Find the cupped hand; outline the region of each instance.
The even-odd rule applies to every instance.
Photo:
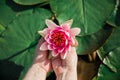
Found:
[[[51,70],[51,62],[48,58],[47,55],[48,57],[48,51],[42,51],[39,49],[41,45],[44,41],[44,40],[45,39],[41,38],[36,48],[36,50],[32,65],[31,65],[23,79],[24,80],[45,80],[46,78],[47,73]]]
[[[42,44],[45,40],[42,38],[41,38],[36,48],[35,56],[34,57],[33,64],[37,64],[38,65],[43,69],[44,69],[47,74],[52,68],[51,65],[51,61],[52,60],[48,59],[49,52],[47,50],[45,51],[40,50],[41,43]]]
[[[59,56],[55,58],[52,59],[52,66],[57,78],[57,80],[60,80],[58,79],[63,80],[77,80],[77,56],[76,52],[75,47],[73,47],[72,46],[71,51],[68,52],[65,59],[61,59]]]

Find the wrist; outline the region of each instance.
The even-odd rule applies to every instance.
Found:
[[[45,80],[46,76],[46,72],[38,65],[36,64],[35,64],[31,65],[31,66],[24,77],[23,80]]]

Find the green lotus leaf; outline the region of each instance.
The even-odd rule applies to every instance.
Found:
[[[116,0],[116,5],[113,13],[107,21],[107,23],[115,27],[120,27],[120,4],[119,0]]]
[[[81,55],[92,53],[98,49],[102,46],[103,46],[103,45],[111,34],[113,30],[113,27],[109,26],[110,25],[105,25],[104,27],[97,32],[90,35],[80,36],[77,37],[77,39],[79,44],[77,48],[77,52],[80,56]]]
[[[55,16],[60,24],[65,21],[71,19],[75,20],[74,21],[73,26],[76,27],[80,27],[81,29],[81,35],[94,33],[98,31],[100,29],[101,29],[105,22],[109,17],[110,15],[111,17],[113,10],[114,12],[115,1],[113,0],[92,0],[94,1],[86,0],[50,0],[50,4],[51,8],[55,15]]]
[[[15,2],[22,5],[33,5],[42,3],[47,2],[49,1],[47,0],[12,0]]]
[[[2,27],[4,26],[0,24],[0,36],[1,34],[5,29],[5,27]]]
[[[119,61],[120,63],[120,57],[119,59],[120,53],[119,55],[120,51],[120,47],[116,48],[109,52],[109,53],[105,58],[104,63],[108,64],[107,65],[103,64],[101,64],[98,72],[98,79],[96,80],[119,80],[120,79],[119,75],[120,77],[120,69],[119,65],[120,67]],[[111,69],[109,68],[110,67],[111,67]],[[109,65],[109,67],[108,66]]]
[[[6,0],[1,0],[0,3],[0,24],[6,27],[11,21],[15,18],[16,12],[14,12],[11,8],[6,2]]]
[[[45,28],[45,19],[47,19],[51,17],[51,12],[48,11],[48,10],[40,8],[36,8],[35,10],[34,8],[34,12],[32,11],[31,13],[31,10],[26,13],[26,10],[24,14],[24,12],[20,15],[16,17],[12,23],[8,25],[8,28],[1,34],[0,41],[0,60],[2,60],[14,62],[14,64],[24,67],[27,71],[28,65],[29,67],[32,61],[33,56],[37,42],[38,42],[40,37],[37,32],[39,30],[41,30]],[[25,69],[24,71],[21,73],[25,73]],[[3,74],[2,71],[0,74]],[[17,75],[17,72],[16,73]],[[23,78],[23,75],[22,76]]]

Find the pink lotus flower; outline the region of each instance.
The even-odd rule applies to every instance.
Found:
[[[46,28],[42,31],[38,31],[39,34],[43,37],[44,37],[44,38],[46,42],[45,42],[41,45],[40,50],[51,50],[52,52],[52,56],[54,57],[60,55],[62,59],[65,59],[66,55],[67,52],[71,50],[71,45],[74,45],[75,43],[75,39],[74,41],[75,36],[79,34],[80,33],[80,29],[78,28],[74,28],[70,29],[70,27],[73,21],[71,20],[69,20],[60,25],[60,26],[55,24],[55,23],[50,20],[47,19],[46,22],[46,26],[47,24],[48,28]]]

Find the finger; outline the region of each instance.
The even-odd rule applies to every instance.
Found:
[[[42,58],[47,58],[48,54],[48,50],[43,50],[45,51],[40,50],[40,48],[41,44],[45,42],[44,38],[41,38],[38,43],[36,49],[35,57],[39,59]]]
[[[72,39],[73,43],[72,42],[71,46],[74,47],[78,46],[78,40],[77,42],[76,38],[72,38],[73,40]]]
[[[52,57],[52,65],[54,68],[61,65],[61,60],[60,56],[56,56],[58,57]]]
[[[68,52],[65,59],[62,59],[66,62],[67,61],[71,61],[73,59],[77,57],[75,56],[77,56],[75,47],[71,47],[71,51]],[[64,64],[63,63],[63,65],[64,65]]]
[[[62,63],[60,58],[52,58],[52,67],[57,77],[58,76],[58,72],[59,74],[61,70],[60,69]]]
[[[39,41],[37,45],[37,50],[40,48],[41,44],[45,42],[44,38],[42,37]]]
[[[71,51],[68,53],[74,54],[72,53],[76,54],[76,50],[75,47],[71,47]]]
[[[61,59],[59,58],[56,58],[52,59],[52,66],[55,71],[58,69],[59,66],[60,68],[61,64]]]
[[[52,64],[53,68],[58,68],[61,64],[61,59],[59,58],[55,58],[57,59],[52,59]]]

